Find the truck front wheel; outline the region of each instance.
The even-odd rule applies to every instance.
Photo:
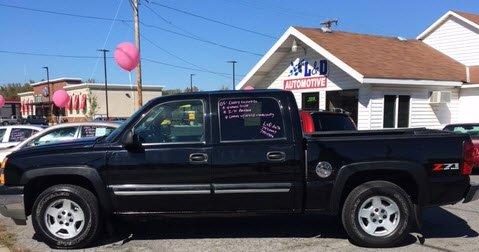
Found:
[[[82,187],[74,185],[64,184],[66,185],[56,185],[48,188],[38,196],[33,206],[32,213],[32,221],[35,231],[45,243],[52,247],[65,249],[76,248],[82,248],[89,244],[97,235],[99,230],[99,209],[97,199],[93,193]]]
[[[403,240],[408,233],[412,223],[413,209],[413,205],[409,196],[403,189],[395,184],[385,181],[371,181],[360,185],[352,190],[347,197],[343,205],[342,212],[342,223],[351,240],[358,245],[370,247],[387,247],[395,245]]]

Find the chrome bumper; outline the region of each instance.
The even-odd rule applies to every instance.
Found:
[[[26,225],[26,217],[24,203],[23,191],[23,187],[16,187],[0,186],[0,212],[3,216],[8,217],[13,219],[16,224],[21,225]]]
[[[478,200],[479,198],[479,184],[471,184],[468,190],[464,199],[463,203],[472,202],[470,201]]]

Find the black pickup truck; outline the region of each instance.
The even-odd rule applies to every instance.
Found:
[[[472,168],[472,145],[469,135],[422,129],[320,132],[303,135],[297,106],[292,93],[278,90],[202,92],[156,98],[149,102],[108,137],[25,148],[11,154],[2,163],[2,186],[0,190],[0,210],[3,215],[11,218],[18,224],[25,224],[27,216],[31,216],[36,233],[50,246],[60,248],[81,248],[92,242],[98,234],[103,222],[108,222],[110,216],[134,216],[170,215],[190,216],[207,215],[271,214],[275,213],[290,214],[330,213],[339,215],[350,238],[357,244],[376,247],[391,246],[400,241],[417,222],[421,208],[475,200],[479,196],[478,187],[470,184],[469,174]]]

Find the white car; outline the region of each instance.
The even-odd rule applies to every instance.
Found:
[[[0,160],[4,160],[5,157],[11,153],[22,148],[32,146],[36,146],[45,144],[58,142],[72,140],[81,138],[92,137],[97,137],[107,135],[117,128],[120,124],[115,123],[101,122],[87,122],[83,123],[65,123],[50,127],[30,137],[19,144],[13,147],[5,149],[0,150]]]
[[[43,130],[44,128],[39,126],[21,125],[13,125],[11,126],[0,126],[0,149],[12,147],[22,142],[26,139],[35,134]]]

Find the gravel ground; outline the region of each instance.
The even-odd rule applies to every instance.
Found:
[[[352,245],[348,240],[337,218],[329,216],[272,216],[266,217],[208,218],[186,219],[170,219],[142,222],[135,222],[118,225],[119,233],[123,234],[111,239],[102,239],[93,247],[85,251],[235,251],[357,251],[366,249]],[[428,209],[423,212],[423,220],[424,226],[421,234],[413,233],[401,246],[385,250],[404,251],[421,251],[428,250],[451,251],[476,251],[479,246],[478,232],[479,228],[479,201],[467,203]],[[17,247],[34,251],[46,251],[51,249],[41,242],[37,241],[30,220],[27,226],[17,226],[10,220],[0,216],[0,223],[5,225],[6,229],[17,235]],[[479,176],[474,176],[473,180],[479,183]]]

